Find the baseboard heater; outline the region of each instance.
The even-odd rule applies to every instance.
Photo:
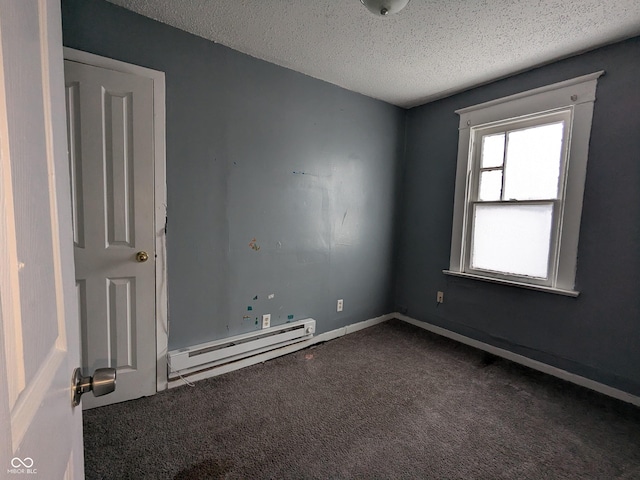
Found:
[[[215,341],[201,344],[186,348],[175,350],[169,352],[169,380],[177,377],[229,363],[309,339],[315,332],[316,320],[309,318],[306,319]]]

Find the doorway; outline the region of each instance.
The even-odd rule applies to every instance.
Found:
[[[90,372],[103,367],[117,368],[116,392],[104,397],[84,396],[82,404],[86,409],[155,394],[167,387],[167,295],[165,227],[166,213],[165,142],[165,94],[164,73],[79,51],[65,48],[65,80],[77,292],[81,331],[82,369]]]

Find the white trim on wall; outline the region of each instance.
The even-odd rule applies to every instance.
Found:
[[[317,335],[307,340],[237,361],[192,373],[182,378],[178,377],[169,381],[168,389],[182,386],[189,382],[193,382],[213,377],[263,362],[327,341],[394,319],[406,322],[436,334],[514,362],[560,379],[586,388],[633,405],[640,406],[640,397],[587,378],[503,349],[473,339],[440,327],[420,321],[400,313],[395,312],[370,319]]]
[[[157,391],[166,390],[168,385],[167,376],[168,328],[168,308],[166,254],[166,239],[165,230],[167,198],[166,179],[166,136],[165,76],[164,72],[158,71],[66,47],[64,47],[64,59],[121,72],[133,74],[149,78],[153,81],[154,113],[154,158],[155,216],[154,220],[156,259],[156,323]]]
[[[490,345],[437,326],[417,320],[399,313],[395,313],[392,317],[406,322],[436,334],[449,338],[453,340],[506,359],[552,376],[603,394],[610,397],[635,405],[640,407],[640,397],[592,380],[549,365],[495,346]]]
[[[320,334],[306,340],[244,359],[210,368],[170,380],[167,388],[173,388],[183,386],[188,382],[192,382],[202,380],[220,375],[246,367],[267,361],[311,346],[320,343],[335,339],[340,337],[387,321],[396,317],[396,314],[387,314],[377,317],[356,323]]]

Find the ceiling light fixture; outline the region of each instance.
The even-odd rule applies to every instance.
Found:
[[[400,12],[409,2],[409,0],[360,0],[363,5],[372,13],[377,16],[386,16]]]

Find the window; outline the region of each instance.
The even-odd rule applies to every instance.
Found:
[[[587,155],[597,80],[604,71],[456,111],[460,116],[460,131],[450,266],[444,273],[536,289],[573,296],[579,295],[574,289],[578,239],[587,160]]]

